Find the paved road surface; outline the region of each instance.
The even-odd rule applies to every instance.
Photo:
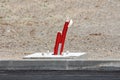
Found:
[[[25,71],[21,70],[23,71],[0,71],[0,80],[120,80],[120,71],[27,71],[23,70]]]

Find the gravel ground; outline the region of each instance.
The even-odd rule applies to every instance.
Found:
[[[61,31],[63,27],[64,22],[67,17],[73,19],[74,23],[72,27],[70,27],[68,32],[64,51],[77,52],[82,51],[80,52],[85,52],[88,54],[84,56],[84,58],[89,59],[119,59],[120,57],[120,0],[0,0],[0,59],[22,59],[23,56],[26,55],[30,54],[34,52],[42,52],[53,51],[54,44],[57,31]]]

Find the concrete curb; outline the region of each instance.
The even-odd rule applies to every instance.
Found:
[[[101,60],[71,60],[67,59],[69,60],[1,60],[0,63],[0,70],[102,70],[109,71],[116,70],[120,70],[120,61],[110,60],[103,60],[105,61]]]

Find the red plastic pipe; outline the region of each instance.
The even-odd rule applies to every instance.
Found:
[[[60,53],[62,56],[62,53],[64,49],[64,45],[67,32],[69,23],[69,21],[66,21],[64,25],[64,27],[62,33],[62,40],[61,38],[62,45]]]
[[[64,27],[61,34],[59,31],[57,34],[55,45],[54,48],[54,55],[58,55],[58,49],[60,42],[62,44],[60,50],[60,54],[61,56],[64,49],[64,45],[67,32],[69,24],[70,24],[70,19],[69,21],[67,20],[64,25]]]
[[[60,32],[58,32],[57,35],[55,44],[54,49],[54,55],[58,55],[58,51],[59,43],[61,42],[61,38],[62,36]]]

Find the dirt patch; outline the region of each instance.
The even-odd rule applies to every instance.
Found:
[[[67,17],[69,17],[74,20],[72,21],[74,22],[73,26],[69,28],[66,40],[65,47],[65,51],[69,50],[70,51],[76,52],[81,51],[88,52],[88,53],[92,51],[93,56],[92,57],[96,55],[97,58],[102,58],[104,57],[98,55],[100,54],[105,55],[104,58],[110,55],[114,56],[115,55],[118,59],[117,55],[119,55],[116,53],[120,53],[120,26],[119,28],[120,22],[120,1],[118,0],[96,0],[98,1],[90,0],[48,0],[50,1],[42,0],[1,0],[0,3],[0,52],[6,52],[4,54],[4,55],[1,53],[0,56],[3,56],[1,59],[7,59],[7,57],[6,53],[10,53],[8,57],[10,59],[17,58],[15,59],[20,59],[21,57],[15,57],[18,56],[23,56],[25,52],[26,53],[40,52],[53,51],[54,44],[57,31],[61,31],[63,27],[64,22]],[[91,57],[90,54],[89,57]]]

